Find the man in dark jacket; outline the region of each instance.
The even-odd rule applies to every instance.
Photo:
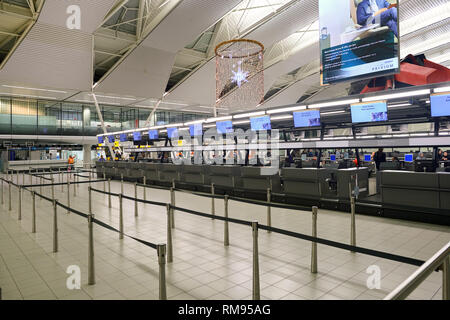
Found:
[[[382,148],[378,148],[380,149],[376,152],[375,153],[373,159],[376,165],[377,170],[381,169],[380,168],[380,164],[383,162],[386,162],[386,153],[383,152],[384,149]]]
[[[382,26],[388,26],[398,39],[398,28],[397,24],[398,22],[397,9],[395,5],[391,5],[387,0],[364,0],[357,6],[357,20],[358,24],[365,27],[371,24],[378,23]]]

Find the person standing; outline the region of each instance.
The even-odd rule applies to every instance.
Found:
[[[385,150],[383,148],[379,148],[377,152],[375,152],[373,159],[376,165],[376,169],[379,170],[380,170],[380,165],[382,162],[386,162],[386,153],[382,152]]]
[[[398,14],[396,6],[391,4],[386,0],[363,0],[358,4],[357,11],[357,20],[358,24],[365,27],[376,23],[380,23],[380,26],[388,26],[398,39]]]

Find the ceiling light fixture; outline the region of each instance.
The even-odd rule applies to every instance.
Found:
[[[337,106],[348,105],[360,102],[360,101],[359,97],[358,99],[350,99],[346,100],[336,101],[321,103],[314,104],[308,105],[308,109],[321,108],[326,107]]]
[[[238,119],[242,118],[258,116],[265,115],[266,113],[265,111],[261,111],[259,112],[247,113],[235,115],[234,114],[233,119]]]
[[[302,110],[305,110],[307,107],[303,105],[302,106],[298,106],[285,108],[269,110],[266,111],[268,115],[269,114],[273,114],[287,112]]]
[[[450,92],[450,86],[445,87],[436,88],[432,91],[435,93],[437,93]]]
[[[417,90],[398,93],[396,93],[381,95],[376,96],[366,97],[361,100],[364,102],[370,102],[380,100],[385,100],[401,98],[406,97],[416,96],[430,94],[430,89],[423,89],[421,90]]]
[[[232,118],[232,116],[224,116],[222,117],[215,117],[206,119],[206,121],[204,122],[209,123],[213,122],[222,121],[231,120]]]

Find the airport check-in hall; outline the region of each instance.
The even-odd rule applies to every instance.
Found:
[[[0,13],[0,305],[8,300],[149,300],[173,300],[184,303],[173,314],[226,317],[234,314],[275,316],[273,307],[288,300],[450,300],[450,0],[98,0],[1,0]],[[195,309],[192,300],[232,302],[236,308]]]

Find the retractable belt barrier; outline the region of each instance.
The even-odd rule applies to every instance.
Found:
[[[333,247],[360,253],[378,257],[390,260],[417,266],[421,266],[425,261],[393,254],[383,252],[375,250],[354,246],[334,241],[312,236],[281,229],[259,224],[258,225],[259,228],[265,230],[293,237],[300,239],[317,243]],[[204,217],[248,226],[252,226],[252,222],[238,219],[214,215],[183,208],[160,202],[138,199],[130,196],[122,195],[123,198],[133,201],[150,204],[158,206],[168,206],[172,209],[190,214]],[[110,194],[115,196],[119,196],[119,194],[106,192],[96,189],[91,188],[91,190],[97,192],[105,194]],[[300,208],[304,211],[304,207],[287,205],[286,207],[282,204],[281,208]],[[269,205],[268,203],[260,202],[256,203],[260,205]],[[225,196],[218,196],[219,198],[223,198]],[[236,200],[230,197],[229,199]]]
[[[45,184],[26,185],[22,185],[22,187],[26,188],[39,187],[44,186],[42,187],[48,186],[52,186],[67,185],[66,181],[61,183]],[[91,181],[86,181],[72,182],[69,184],[85,184],[92,183],[103,182],[107,180],[93,180]]]

